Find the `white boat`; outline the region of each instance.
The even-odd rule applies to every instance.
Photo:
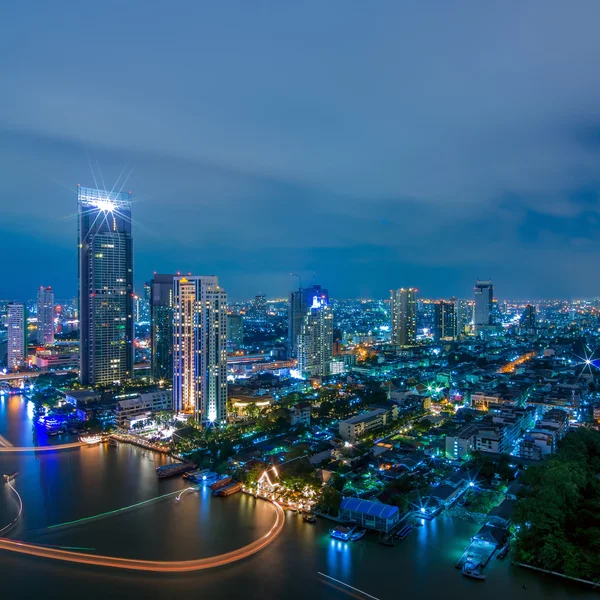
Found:
[[[99,443],[103,440],[101,435],[83,435],[79,437],[79,441],[86,444],[91,445]]]

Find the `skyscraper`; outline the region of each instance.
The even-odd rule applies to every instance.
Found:
[[[155,274],[152,280],[144,287],[149,290],[149,295],[151,326],[151,369],[152,377],[157,381],[171,381],[173,377],[173,308],[174,280],[177,275],[163,274]]]
[[[326,305],[329,305],[329,300],[328,291],[319,285],[313,285],[307,288],[300,288],[290,294],[290,299],[288,311],[288,352],[290,357],[294,358],[298,358],[298,338],[304,323],[305,317],[313,303],[314,296],[324,301]]]
[[[324,298],[314,295],[313,301],[305,315],[297,340],[298,370],[303,377],[324,376],[330,375],[333,351],[333,314],[330,306]]]
[[[238,349],[243,346],[244,335],[243,316],[239,314],[227,314],[227,341],[233,348]]]
[[[471,300],[454,299],[450,300],[455,303],[456,318],[457,336],[459,338],[465,334],[467,328],[470,328],[473,321],[473,312],[474,302]]]
[[[474,324],[476,330],[486,326],[492,325],[493,293],[493,285],[491,280],[483,281],[477,280],[474,290],[474,298],[475,302],[474,313]]]
[[[523,313],[520,320],[521,328],[531,331],[535,330],[537,325],[536,308],[534,305],[527,304]]]
[[[53,344],[54,340],[54,313],[55,309],[54,302],[54,293],[51,287],[42,287],[39,288],[37,298],[37,342],[40,344]]]
[[[79,239],[79,293],[81,380],[83,384],[91,386],[104,385],[131,379],[133,370],[133,345],[134,333],[133,310],[133,241],[131,233],[131,197],[129,193],[120,193],[88,188],[78,187]]]
[[[25,364],[27,357],[27,317],[25,304],[21,302],[12,302],[8,304],[7,329],[8,336],[7,341],[7,365],[9,369],[17,369]]]
[[[417,320],[417,294],[418,290],[414,288],[391,290],[391,311],[392,343],[399,346],[406,346],[416,344]]]
[[[456,308],[455,303],[451,302],[447,302],[443,300],[435,303],[434,308],[435,315],[434,322],[434,337],[436,341],[445,340],[455,340],[457,336],[457,331]]]
[[[227,398],[227,362],[226,337],[227,297],[225,291],[218,286],[218,278],[214,276],[178,276],[174,278],[173,293],[173,385],[174,403],[176,410],[195,416],[199,422],[225,424],[227,416],[226,410]]]

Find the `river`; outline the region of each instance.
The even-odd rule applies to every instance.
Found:
[[[264,599],[269,598],[369,598],[320,575],[325,574],[381,600],[403,597],[416,598],[446,598],[485,596],[489,600],[593,598],[598,595],[589,589],[510,566],[510,558],[503,561],[493,560],[486,568],[487,582],[467,580],[453,567],[477,526],[449,518],[438,518],[414,530],[394,548],[379,546],[371,535],[348,545],[328,538],[328,523],[321,520],[315,525],[304,524],[296,514],[286,513],[284,530],[273,543],[248,559],[211,570],[178,574],[139,573],[82,565],[76,565],[0,552],[0,579],[7,598],[153,598],[187,597]],[[179,501],[174,494],[128,511],[110,514],[94,521],[51,527],[128,506],[186,488],[183,478],[157,480],[154,467],[169,460],[155,453],[121,443],[118,447],[100,445],[58,452],[16,454],[0,453],[0,473],[19,471],[14,485],[23,499],[23,517],[8,537],[46,545],[91,548],[90,553],[157,560],[183,560],[223,553],[245,545],[265,534],[274,522],[274,510],[268,503],[240,494],[226,498],[212,498],[207,490],[185,492]],[[19,447],[33,444],[31,411],[25,398],[0,396],[0,435]],[[10,489],[4,484],[0,490],[0,529],[14,518],[18,506]],[[72,441],[66,438],[51,438],[52,443]],[[35,443],[48,443],[43,435]]]

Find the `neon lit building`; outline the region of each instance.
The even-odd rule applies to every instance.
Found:
[[[93,386],[125,381],[132,378],[134,329],[133,312],[133,241],[131,233],[131,193],[112,192],[78,186],[79,238],[79,288],[81,381],[85,385]]]
[[[23,366],[27,358],[27,315],[25,303],[20,302],[12,302],[8,304],[7,325],[8,329],[7,350],[7,365],[9,369],[17,369]]]
[[[216,423],[225,424],[227,415],[227,294],[218,286],[218,278],[214,276],[175,276],[173,284],[173,396],[175,410],[192,415],[203,424]]]
[[[392,344],[400,346],[408,346],[416,343],[417,325],[417,289],[413,288],[401,289],[391,291],[391,312]]]
[[[37,298],[37,342],[40,344],[53,344],[54,340],[54,293],[52,287],[39,287]]]
[[[305,315],[297,340],[298,370],[303,377],[326,376],[331,374],[331,369],[333,353],[333,313],[330,306],[325,298],[314,295],[312,303]]]

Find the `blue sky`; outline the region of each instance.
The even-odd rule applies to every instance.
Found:
[[[286,294],[297,282],[290,271],[329,288],[332,297],[386,297],[390,288],[413,285],[426,297],[469,296],[476,277],[493,277],[498,297],[595,296],[600,292],[597,279],[600,172],[600,80],[597,75],[599,3],[593,1],[467,2],[317,2],[117,2],[85,3],[65,0],[58,2],[19,2],[3,8],[0,20],[0,70],[4,76],[0,104],[0,200],[3,208],[0,222],[1,298],[32,298],[38,285],[52,285],[60,298],[76,294],[76,184],[94,186],[90,164],[110,188],[124,168],[134,197],[135,275],[138,286],[155,272],[177,270],[216,275],[233,298]]]

